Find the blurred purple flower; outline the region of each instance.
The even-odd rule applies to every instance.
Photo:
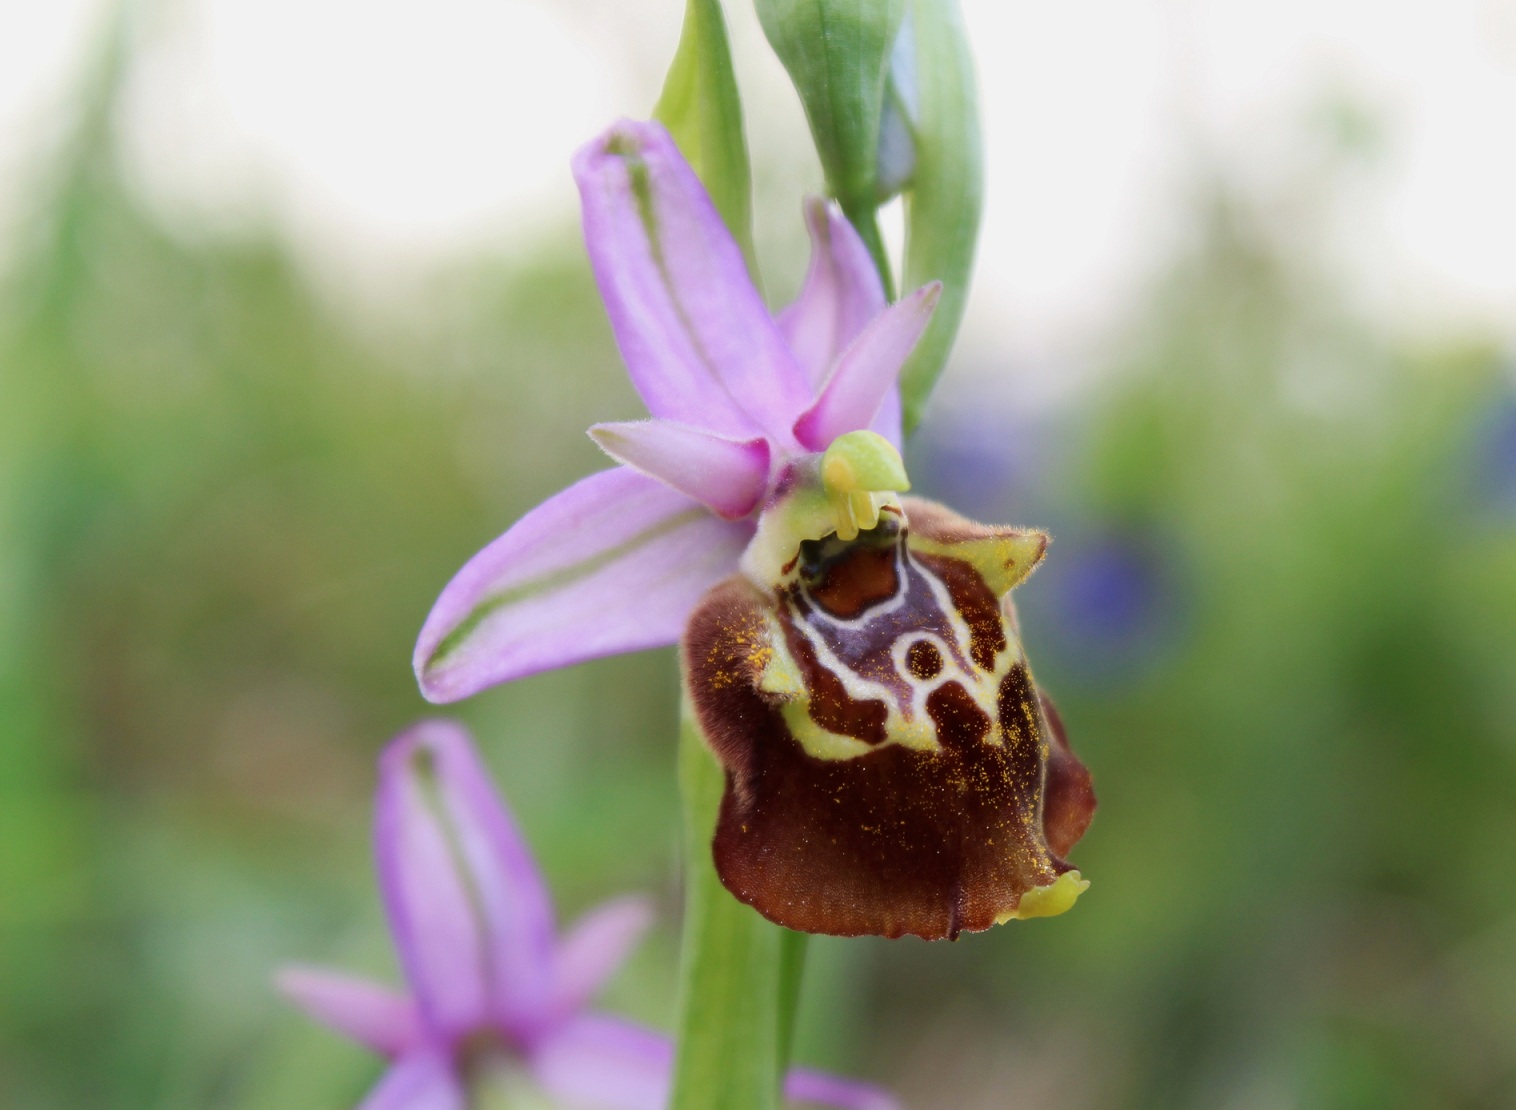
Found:
[[[1056,580],[1063,617],[1072,638],[1094,647],[1098,645],[1114,647],[1151,638],[1159,607],[1158,565],[1139,544],[1123,538],[1111,537],[1075,548],[1060,582]]]
[[[1162,547],[1153,531],[1141,525],[1080,526],[1072,523],[1060,532],[1059,561],[1047,570],[1041,591],[1027,602],[1024,615],[1030,634],[1037,636],[1055,665],[1090,682],[1111,683],[1135,679],[1166,660],[1184,627],[1185,563],[1171,548]]]
[[[1492,403],[1485,406],[1474,436],[1477,451],[1475,479],[1480,500],[1498,512],[1516,514],[1516,397],[1508,388]]]
[[[389,1071],[362,1104],[362,1110],[461,1110],[478,1105],[485,1092],[538,1091],[557,1105],[594,1110],[662,1110],[669,1090],[673,1050],[667,1038],[619,1019],[585,1011],[590,999],[621,964],[651,920],[650,906],[638,897],[615,899],[587,913],[561,938],[556,933],[550,896],[531,855],[461,726],[444,720],[421,723],[394,740],[381,756],[375,823],[376,852],[382,897],[409,990],[408,995],[343,974],[308,968],[288,968],[278,976],[282,992],[311,1016],[393,1060]],[[897,1102],[877,1087],[798,1069],[789,1074],[785,1092],[793,1099],[855,1110],[892,1110]]]
[[[804,285],[795,302],[772,318],[747,271],[746,261],[698,179],[661,124],[621,121],[575,157],[587,248],[621,353],[652,420],[596,425],[589,434],[621,466],[589,476],[539,506],[467,563],[441,594],[418,637],[414,665],[425,697],[438,702],[457,700],[495,683],[594,657],[674,643],[701,596],[733,572],[756,527],[754,518],[793,459],[823,451],[842,433],[871,428],[899,447],[901,418],[895,380],[935,309],[941,285],[929,284],[889,307],[865,246],[840,212],[814,199],[805,208],[814,253]]]
[[[1048,475],[1055,471],[1069,439],[1058,430],[1023,417],[1007,405],[983,396],[981,389],[970,407],[962,396],[947,390],[934,402],[933,421],[923,425],[912,440],[908,454],[909,470],[916,493],[950,505],[975,520],[1003,519],[1011,506],[1021,518],[1044,519],[1048,514],[1045,498]]]

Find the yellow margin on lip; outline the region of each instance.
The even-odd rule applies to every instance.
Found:
[[[1043,558],[1048,542],[1048,536],[1038,530],[1006,530],[987,536],[943,542],[912,533],[908,542],[913,552],[946,555],[967,562],[977,570],[990,590],[998,597],[1002,597],[1024,580]]]
[[[1062,874],[1052,883],[1030,889],[1024,893],[1015,909],[996,918],[996,924],[1003,924],[1014,919],[1020,920],[1061,915],[1071,909],[1079,897],[1091,884],[1082,878],[1079,871],[1074,870]]]

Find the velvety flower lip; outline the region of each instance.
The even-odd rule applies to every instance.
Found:
[[[813,255],[797,300],[772,316],[751,280],[741,251],[668,132],[656,122],[621,121],[583,148],[574,159],[589,258],[620,352],[651,420],[596,425],[589,434],[621,467],[589,476],[537,507],[466,564],[439,597],[418,638],[414,663],[423,694],[435,703],[458,700],[499,682],[599,656],[673,643],[704,592],[734,572],[755,527],[755,516],[793,461],[824,450],[841,433],[871,428],[899,447],[898,372],[931,318],[941,288],[931,284],[888,306],[868,252],[840,210],[814,198],[803,206]]]
[[[650,904],[638,897],[620,897],[588,912],[561,937],[556,931],[551,897],[518,828],[496,792],[464,729],[451,721],[425,721],[393,740],[381,756],[374,831],[380,888],[408,990],[403,993],[341,973],[303,967],[286,968],[277,979],[283,993],[312,1017],[390,1059],[391,1065],[360,1110],[461,1110],[474,1103],[479,1083],[526,1084],[558,1105],[591,1110],[663,1110],[669,1089],[673,1048],[662,1035],[586,1008],[640,938],[652,919]],[[897,1103],[877,1086],[798,1070],[786,1084],[793,1096],[849,1110],[891,1110]]]
[[[1042,562],[1049,538],[1037,530],[980,525],[930,501],[870,496],[854,528],[829,530],[814,488],[799,484],[768,504],[739,573],[709,592],[692,616],[683,639],[684,683],[702,735],[726,774],[712,848],[717,874],[731,894],[777,924],[802,932],[949,939],[1017,919],[1057,915],[1070,909],[1088,884],[1066,858],[1093,818],[1096,802],[1090,775],[1070,748],[1052,702],[1037,689],[1020,638],[1010,592]],[[866,431],[839,438],[822,459],[822,487],[901,488],[885,454],[869,456]]]

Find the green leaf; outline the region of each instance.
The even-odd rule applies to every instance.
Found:
[[[720,0],[688,0],[680,40],[653,115],[668,128],[680,149],[700,177],[722,217],[744,252],[756,281],[757,273],[752,241],[751,174],[740,102]]]
[[[907,197],[907,230],[902,287],[909,290],[936,279],[943,283],[942,295],[930,324],[902,371],[901,390],[904,429],[908,433],[915,427],[952,348],[966,304],[979,227],[982,196],[982,155],[972,58],[956,0],[907,0],[915,59],[917,114],[913,125],[916,153],[911,189]]]
[[[768,40],[789,73],[802,101],[830,190],[869,247],[888,290],[893,284],[874,214],[879,199],[877,185],[880,130],[891,54],[907,0],[755,0],[755,7]]]
[[[710,846],[726,776],[707,749],[686,701],[681,723],[679,770],[685,811],[686,899],[681,973],[678,1039],[671,1110],[773,1110],[779,1103],[782,1076],[787,1060],[806,938],[772,924],[735,899],[721,884],[712,862]]]

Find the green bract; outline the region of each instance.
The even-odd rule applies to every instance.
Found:
[[[730,55],[726,27],[719,0],[688,0],[680,40],[653,115],[669,129],[682,153],[701,178],[724,221],[740,245],[756,278],[752,241],[751,176],[739,94]]]
[[[982,192],[982,163],[976,88],[971,55],[956,0],[908,0],[907,23],[914,60],[914,160],[907,206],[907,229],[902,288],[913,288],[927,281],[941,281],[942,293],[934,318],[903,370],[900,382],[904,429],[908,434],[916,425],[953,345],[967,299],[980,219]]]
[[[942,281],[943,294],[933,322],[902,375],[901,392],[906,431],[914,427],[951,348],[966,301],[980,217],[982,173],[976,92],[972,64],[956,0],[754,0],[768,39],[790,74],[804,106],[831,192],[868,246],[888,290],[897,288],[876,222],[877,206],[898,193],[906,196],[907,236],[899,287],[913,288],[930,281]]]
[[[877,187],[879,142],[891,53],[905,8],[905,0],[756,0],[756,9],[768,39],[791,76],[802,100],[830,189],[868,245],[883,275],[888,273],[883,247],[873,215],[880,198]]]

